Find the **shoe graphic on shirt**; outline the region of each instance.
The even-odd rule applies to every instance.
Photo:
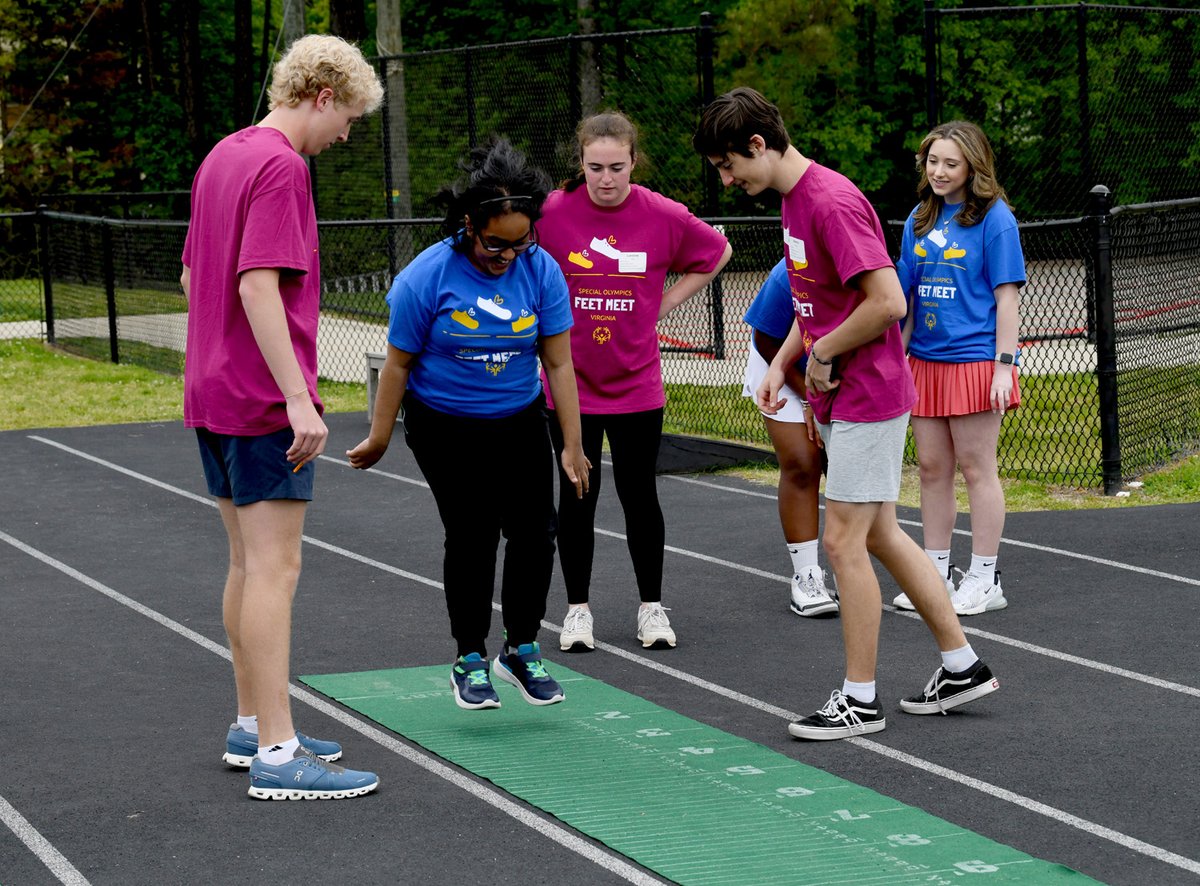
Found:
[[[927,257],[927,251],[922,244],[918,243],[914,247],[914,253],[919,257]]]
[[[962,258],[966,256],[966,252],[965,249],[952,247],[944,251],[944,258],[948,260],[951,259]]]
[[[609,241],[598,237],[594,237],[591,242],[590,249],[613,260],[620,260],[622,252],[614,247]]]
[[[591,269],[595,264],[581,252],[570,252],[567,259],[572,263],[586,269]]]
[[[502,307],[497,303],[491,300],[486,299],[481,296],[476,298],[476,305],[481,309],[503,321],[511,320],[513,315],[511,311]]]
[[[479,327],[479,322],[473,318],[470,314],[464,311],[458,310],[451,313],[452,319],[469,329],[474,330]]]
[[[525,314],[511,324],[514,333],[519,333],[532,326],[537,322],[537,316],[533,314]]]

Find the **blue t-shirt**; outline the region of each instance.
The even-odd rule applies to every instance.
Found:
[[[918,239],[914,232],[915,208],[905,222],[898,268],[899,279],[915,313],[909,353],[923,360],[954,363],[993,360],[996,354],[996,288],[1005,283],[1025,284],[1025,270],[1017,223],[1007,204],[998,200],[978,224],[963,228],[952,217],[960,205],[944,205],[937,226]]]
[[[795,313],[785,260],[781,259],[771,271],[744,316],[744,321],[754,329],[781,341],[787,337],[795,321]]]
[[[536,247],[518,256],[505,273],[497,277],[477,269],[467,256],[454,250],[448,238],[424,250],[396,277],[386,299],[390,309],[388,342],[398,349],[419,355],[409,377],[408,388],[419,400],[440,411],[458,416],[500,418],[519,412],[535,400],[541,392],[538,363],[539,340],[566,331],[573,325],[566,282],[556,262],[543,250]]]

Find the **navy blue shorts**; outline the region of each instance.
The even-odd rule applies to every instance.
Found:
[[[297,472],[293,473],[294,466],[286,460],[286,453],[295,438],[290,426],[279,431],[261,436],[240,436],[217,434],[203,428],[196,429],[203,467],[209,491],[213,496],[232,499],[236,507],[264,500],[312,500],[316,461],[309,461]]]

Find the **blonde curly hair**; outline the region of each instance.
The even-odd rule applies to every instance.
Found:
[[[364,114],[376,110],[383,101],[383,87],[375,70],[365,59],[358,47],[337,36],[312,34],[296,39],[274,67],[268,97],[271,111],[279,106],[296,107],[306,99],[314,97],[324,88],[332,89],[335,103],[343,106],[364,103]]]

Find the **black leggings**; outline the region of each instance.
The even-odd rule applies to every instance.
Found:
[[[543,617],[553,569],[555,525],[552,456],[543,397],[516,415],[497,419],[466,418],[439,412],[408,394],[404,399],[405,439],[433,493],[445,531],[444,588],[451,629],[460,656],[475,652],[486,657],[485,641],[490,630],[498,545],[501,532],[506,540],[501,592],[502,619],[510,647],[535,641]]]
[[[576,498],[573,485],[561,470],[562,436],[557,421],[550,420],[550,429],[559,468],[559,554],[570,605],[588,602],[594,552],[594,527],[596,507],[601,485],[602,438],[607,434],[617,494],[625,515],[627,542],[642,602],[661,602],[665,531],[664,518],[658,501],[655,470],[662,434],[663,408],[644,412],[620,414],[586,414],[581,416],[582,442],[584,453],[592,463],[589,492],[581,499]]]

